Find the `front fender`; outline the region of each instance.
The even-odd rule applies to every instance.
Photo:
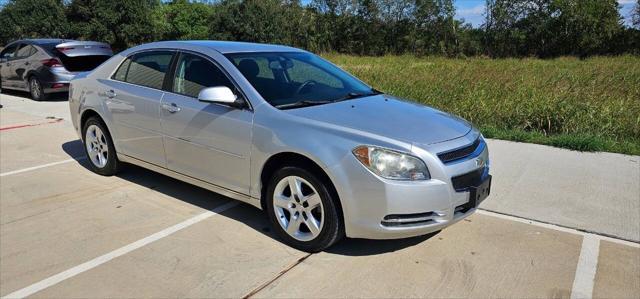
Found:
[[[286,152],[296,153],[306,157],[313,161],[323,169],[338,191],[343,209],[348,209],[348,205],[344,203],[346,195],[340,192],[343,183],[341,179],[344,175],[338,172],[342,172],[342,165],[350,165],[355,159],[351,151],[356,147],[365,144],[372,144],[402,151],[410,152],[412,145],[372,134],[299,117],[280,110],[272,111],[268,108],[256,110],[253,133],[251,159],[251,196],[257,198],[261,197],[261,173],[266,162],[271,157],[279,153]]]

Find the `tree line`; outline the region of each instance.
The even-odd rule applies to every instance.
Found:
[[[201,1],[175,0],[169,1],[149,0],[9,0],[0,9],[0,45],[22,38],[55,37],[109,42],[116,52],[141,43],[162,40],[203,39],[232,40],[285,44],[317,52],[336,52],[361,55],[408,54],[420,55],[514,57],[535,56],[539,57],[609,55],[627,53],[640,54],[640,0],[635,5],[632,26],[625,25],[616,0],[486,0],[484,24],[476,28],[455,17],[456,11],[453,0],[314,0],[303,3],[299,0],[235,0]]]

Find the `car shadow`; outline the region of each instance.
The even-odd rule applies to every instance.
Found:
[[[128,164],[116,176],[130,182],[156,191],[189,204],[208,210],[213,210],[222,203],[233,199],[216,193],[146,169],[138,166]],[[325,251],[329,253],[350,256],[363,256],[376,255],[401,250],[405,248],[417,245],[431,238],[438,233],[412,238],[394,240],[377,240],[355,239],[346,238]],[[247,204],[241,204],[237,207],[218,214],[244,224],[256,231],[277,241],[282,242],[272,231],[265,213],[258,209]],[[82,142],[77,140],[67,142],[62,145],[63,151],[76,160],[83,167],[90,171],[88,159],[82,159],[85,155]]]
[[[14,90],[5,89],[3,88],[0,94],[4,94],[13,96],[25,99],[26,100],[34,101],[30,96],[28,92],[26,92]],[[49,94],[49,97],[44,101],[42,102],[61,102],[68,101],[68,93],[66,92],[63,92],[59,93],[55,93]]]

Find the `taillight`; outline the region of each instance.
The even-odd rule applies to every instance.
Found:
[[[57,58],[51,58],[49,59],[41,60],[41,63],[46,66],[49,67],[53,67],[62,66],[62,65],[61,61]]]
[[[56,48],[56,49],[62,52],[69,51],[69,50],[73,50],[75,48],[73,47],[60,47]]]

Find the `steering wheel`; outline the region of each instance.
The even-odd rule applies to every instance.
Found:
[[[317,82],[313,80],[308,80],[304,82],[296,89],[294,95],[299,95],[302,91],[303,90],[307,87],[309,87],[317,84]]]

